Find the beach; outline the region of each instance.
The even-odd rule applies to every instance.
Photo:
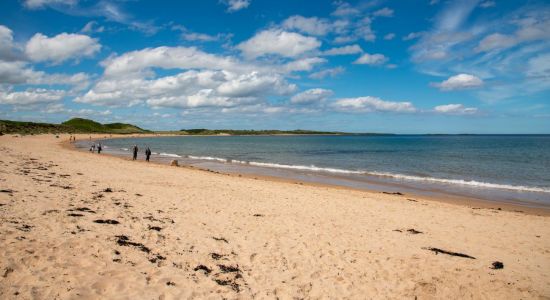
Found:
[[[408,195],[388,194],[248,176],[229,175],[189,168],[182,168],[78,151],[68,145],[68,135],[50,135],[32,136],[0,135],[0,149],[4,154],[0,161],[0,298],[83,299],[177,299],[188,298],[205,299],[296,298],[319,299],[434,299],[481,298],[550,299],[550,220],[546,211],[521,212],[499,206],[459,204]]]

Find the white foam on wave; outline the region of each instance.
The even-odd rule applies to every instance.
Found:
[[[228,162],[228,160],[223,158],[214,157],[206,156],[196,156],[188,155],[187,158],[201,160],[217,161],[220,162]]]
[[[159,155],[161,156],[168,157],[181,158],[182,156],[176,154],[168,153],[160,153]]]
[[[247,162],[247,164],[255,166],[275,168],[285,169],[302,170],[306,171],[327,172],[331,173],[350,174],[363,174],[366,172],[332,168],[327,168],[317,167],[313,165],[308,166],[298,165],[290,165],[271,163],[251,162]]]
[[[546,193],[550,193],[550,188],[535,187],[529,186],[512,185],[483,182],[472,180],[450,179],[427,177],[413,176],[409,175],[399,174],[380,172],[365,172],[365,174],[384,177],[388,177],[403,180],[422,182],[430,182],[450,184],[463,185],[468,186],[485,188],[502,189],[518,191],[535,192]]]
[[[312,165],[308,166],[302,165],[293,165],[247,161],[234,160],[216,157],[204,156],[187,156],[188,158],[202,160],[216,161],[226,163],[232,163],[271,168],[296,170],[344,174],[368,175],[382,177],[386,177],[399,180],[434,183],[457,185],[467,186],[481,188],[501,189],[522,192],[529,192],[550,193],[550,188],[514,185],[500,184],[470,180],[452,179],[416,176],[383,172],[364,171],[340,169],[336,168],[325,168]]]

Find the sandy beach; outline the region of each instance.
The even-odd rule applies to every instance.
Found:
[[[525,213],[466,205],[459,205],[404,195],[390,195],[381,193],[226,175],[186,168],[179,168],[77,151],[61,145],[68,140],[68,135],[17,136],[0,136],[0,216],[0,299],[251,299],[341,299],[550,299],[550,220],[547,214]]]

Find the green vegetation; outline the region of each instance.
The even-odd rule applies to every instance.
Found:
[[[23,122],[4,120],[0,120],[0,134],[15,134],[13,133],[22,134],[31,134],[50,133],[71,132],[69,133],[75,132],[74,129],[63,125],[55,124],[41,123],[27,122]]]
[[[120,134],[143,133],[148,133],[152,132],[141,128],[131,124],[120,123],[116,123],[102,124],[91,120],[80,118],[74,118],[62,123],[62,125],[68,126],[75,129],[77,132],[92,133],[105,133]]]
[[[220,129],[216,130],[210,129],[184,129],[177,131],[152,131],[146,130],[131,124],[121,123],[114,123],[102,124],[89,119],[79,118],[74,118],[60,124],[56,124],[0,120],[0,134],[19,134],[70,133],[97,133],[120,134],[150,133],[184,135],[351,135],[351,133],[323,131],[299,130],[240,130]],[[386,134],[366,133],[356,134],[357,135],[384,135]]]
[[[143,133],[150,133],[151,131],[142,129],[134,125],[121,123],[102,124],[91,120],[79,118],[74,118],[60,124],[39,123],[29,122],[23,122],[4,120],[0,120],[0,133],[7,134],[31,134],[54,133],[101,133],[120,134]]]
[[[325,134],[346,134],[342,132],[328,132],[322,131],[300,130],[292,130],[288,131],[280,130],[234,130],[222,129],[218,130],[200,129],[182,129],[180,132],[187,135],[281,135],[290,134],[294,135]]]

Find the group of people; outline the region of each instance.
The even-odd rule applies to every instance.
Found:
[[[146,161],[148,162],[150,161],[150,157],[152,153],[149,147],[147,145],[145,152]],[[138,145],[134,145],[132,149],[133,155],[133,160],[137,160],[137,155],[139,150],[137,146]]]
[[[100,143],[92,143],[89,150],[91,152],[95,154],[96,150],[99,155],[103,149],[102,143],[98,142]],[[145,150],[145,160],[149,163],[150,159],[152,152],[148,146],[147,146]],[[139,151],[138,145],[134,145],[132,148],[133,156],[133,160],[137,160],[137,156]]]
[[[96,147],[96,145],[94,142],[91,146],[89,151],[93,153],[96,151],[97,148],[97,153],[100,154],[103,148],[101,144],[102,143],[98,143]]]
[[[76,141],[76,137],[71,135],[69,138],[69,142],[72,143]]]

